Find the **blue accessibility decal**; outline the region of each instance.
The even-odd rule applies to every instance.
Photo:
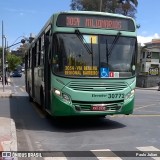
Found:
[[[100,68],[100,74],[101,78],[105,78],[109,77],[109,68]]]

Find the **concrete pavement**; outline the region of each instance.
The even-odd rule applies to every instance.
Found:
[[[10,118],[4,117],[0,117],[0,152],[3,151],[17,151],[17,142],[16,129],[14,120]],[[12,96],[11,86],[11,82],[9,78],[9,82],[8,85],[4,85],[4,88],[1,81],[0,83],[0,98],[11,98]],[[1,107],[3,107],[2,105]],[[5,159],[4,157],[3,159]]]
[[[4,85],[3,87],[2,82],[1,80],[0,83],[0,98],[4,98],[7,97],[5,98],[10,97],[12,96],[11,88],[10,84],[11,86],[11,80],[12,79],[8,78],[8,85]]]
[[[0,151],[17,151],[17,143],[16,130],[15,123],[13,119],[4,117],[0,117]],[[10,79],[9,80],[9,84],[4,86],[4,92],[3,90],[3,86],[1,81],[0,83],[0,98],[10,98],[12,97],[11,84],[12,83]],[[158,90],[158,85],[157,87],[145,88],[138,88],[137,86],[136,90],[140,89],[143,90]]]
[[[136,89],[143,90],[157,90],[157,92],[159,87],[157,86],[154,87],[145,88],[137,87],[136,88]]]
[[[15,123],[13,119],[8,118],[4,117],[0,117],[0,143],[1,141],[0,146],[0,151],[17,151],[17,141],[16,132]]]

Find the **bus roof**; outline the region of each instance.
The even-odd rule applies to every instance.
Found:
[[[58,15],[63,14],[76,14],[93,15],[104,16],[108,16],[121,18],[125,18],[133,20],[135,24],[135,20],[131,17],[126,16],[119,14],[105,12],[91,11],[76,11],[70,10],[72,11],[64,11],[53,13],[51,16],[42,28],[35,38],[31,44],[31,45],[34,44],[35,41],[40,34],[41,36],[41,34],[44,30],[50,23],[53,19],[55,15],[55,17],[58,17]]]
[[[66,11],[58,12],[52,15],[65,14],[65,13],[78,14],[83,14],[92,15],[90,14],[95,15],[110,16],[122,18],[127,18],[135,20],[131,17],[122,15],[122,14],[111,13],[105,12],[91,11],[75,11],[71,10],[73,11]]]

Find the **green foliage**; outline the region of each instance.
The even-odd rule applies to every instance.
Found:
[[[18,65],[22,63],[22,58],[13,54],[9,53],[7,55],[8,66],[8,70],[11,71],[13,71]]]
[[[2,48],[0,46],[0,75],[2,72]]]
[[[2,54],[3,50],[2,52],[2,47],[0,47],[0,58],[2,58]]]
[[[136,8],[138,5],[138,0],[72,0],[70,5],[72,10],[90,11],[99,11],[113,13],[117,13],[121,14],[135,18]]]

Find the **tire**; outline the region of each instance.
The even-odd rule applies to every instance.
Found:
[[[41,105],[42,108],[46,108],[44,106],[44,96],[42,86],[40,92]]]
[[[33,102],[33,99],[30,95],[29,93],[29,101],[32,102]]]
[[[33,102],[33,99],[30,94],[31,88],[30,90],[29,82],[28,84],[28,88],[29,100],[31,102]]]

